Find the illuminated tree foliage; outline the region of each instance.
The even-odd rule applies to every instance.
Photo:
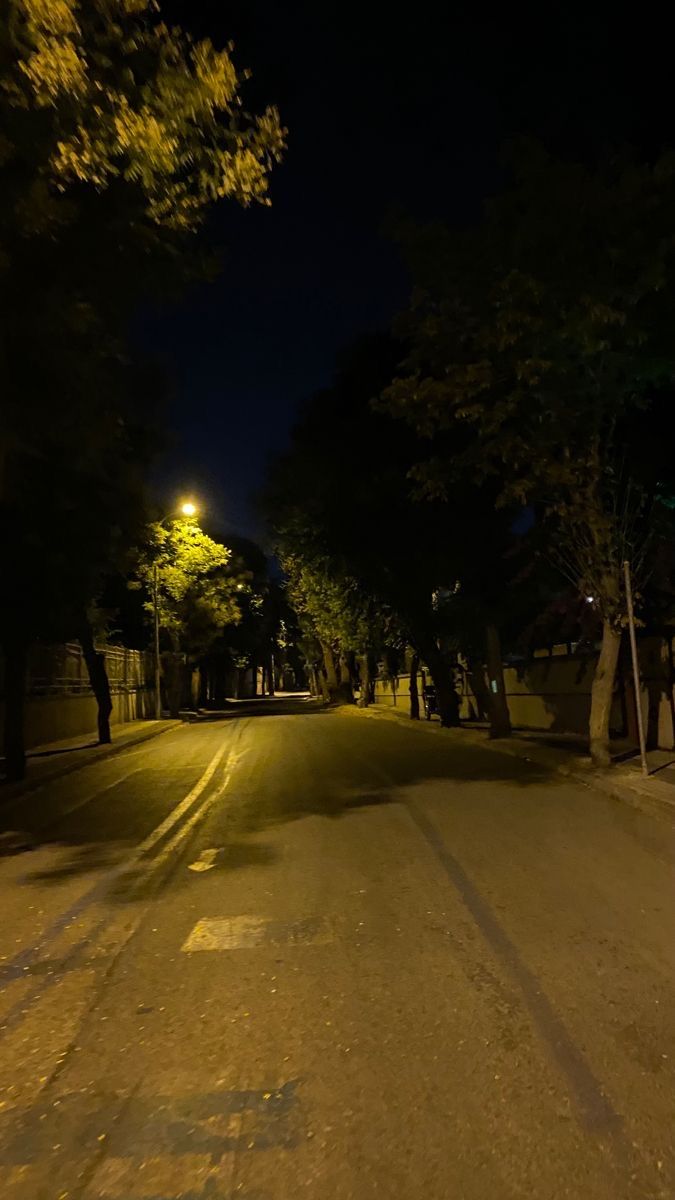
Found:
[[[310,556],[305,548],[303,555],[291,550],[292,538],[286,534],[285,549],[281,549],[282,563],[288,578],[289,597],[299,618],[306,637],[315,643],[322,657],[310,663],[328,700],[353,702],[354,665],[358,664],[362,706],[369,702],[372,656],[382,638],[383,614],[372,596],[368,595],[357,579],[341,572],[338,564],[328,556]]]
[[[241,571],[233,561],[231,550],[210,538],[195,521],[175,520],[167,527],[155,523],[151,528],[147,545],[140,554],[136,574],[148,593],[146,609],[150,617],[154,617],[154,587],[156,570],[160,634],[168,643],[173,654],[193,660],[206,653],[221,635],[225,626],[238,624],[241,619],[239,598],[248,584],[248,574]],[[179,702],[178,673],[175,668],[171,673],[171,708],[175,714]]]
[[[161,21],[160,5],[151,0],[9,0],[1,85],[6,106],[19,112],[14,127],[20,134],[31,114],[40,136],[33,162],[34,186],[19,220],[40,232],[69,219],[68,204],[78,183],[102,190],[123,182],[138,188],[138,202],[151,222],[177,229],[194,229],[215,200],[230,197],[245,205],[254,200],[267,203],[268,171],[281,156],[284,136],[276,109],[269,107],[258,117],[245,112],[239,92],[243,76],[236,71],[229,47],[218,51],[209,40],[198,41]],[[6,164],[26,148],[10,126],[3,131],[2,154]]]
[[[0,585],[0,642],[4,652],[7,693],[6,758],[8,773],[20,777],[24,768],[21,705],[27,646],[36,637],[75,637],[104,573],[119,566],[144,525],[142,477],[156,445],[162,381],[139,363],[127,337],[130,321],[141,302],[154,295],[173,295],[185,282],[214,272],[197,234],[209,209],[222,199],[268,204],[268,172],[282,154],[284,135],[275,109],[249,114],[242,98],[247,74],[235,68],[231,46],[221,50],[165,23],[156,0],[2,0],[0,7],[0,282],[3,316],[0,338],[0,533],[4,559]]]

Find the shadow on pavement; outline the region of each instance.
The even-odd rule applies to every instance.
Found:
[[[491,782],[508,785],[499,801],[512,802],[515,788],[554,787],[563,783],[561,776],[538,765],[450,738],[436,739],[421,731],[405,730],[388,723],[347,718],[306,699],[286,698],[242,702],[237,713],[242,717],[325,716],[321,725],[299,723],[297,741],[285,721],[274,724],[251,722],[243,734],[244,761],[249,767],[231,786],[234,802],[212,809],[208,818],[210,844],[220,850],[214,869],[223,872],[275,862],[275,849],[255,841],[256,836],[272,828],[310,816],[342,820],[357,812],[401,801],[401,789],[433,780],[447,784],[447,804],[452,805],[454,785]],[[188,791],[195,771],[172,771],[168,779],[155,770],[139,769],[76,811],[35,836],[35,845],[51,845],[61,853],[52,867],[26,873],[25,882],[54,883],[112,866],[151,831]],[[186,870],[173,877],[170,887],[184,886],[194,875]],[[117,900],[128,899],[124,886],[114,888]],[[167,787],[176,792],[167,809]]]

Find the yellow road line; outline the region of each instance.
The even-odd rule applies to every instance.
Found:
[[[203,774],[193,788],[184,798],[136,849],[135,856],[141,856],[150,852],[157,843],[180,820],[182,816],[193,804],[210,782],[229,745],[226,741],[211,759]]]

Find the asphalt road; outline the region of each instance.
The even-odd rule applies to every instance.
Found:
[[[237,717],[186,726],[70,776],[31,796],[36,849],[0,860],[0,1193],[4,1200],[349,1200],[630,1200],[675,1198],[675,1078],[673,834],[671,824],[492,750],[356,713],[322,712],[302,701],[244,707]]]

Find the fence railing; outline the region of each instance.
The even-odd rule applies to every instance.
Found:
[[[28,672],[27,690],[28,696],[71,695],[88,695],[92,694],[86,662],[79,642],[59,645],[35,645],[30,652]],[[111,692],[115,694],[144,690],[152,686],[152,656],[150,652],[129,649],[124,647],[99,645],[97,649],[105,654],[106,666]],[[0,659],[0,695],[2,692],[2,665]]]

